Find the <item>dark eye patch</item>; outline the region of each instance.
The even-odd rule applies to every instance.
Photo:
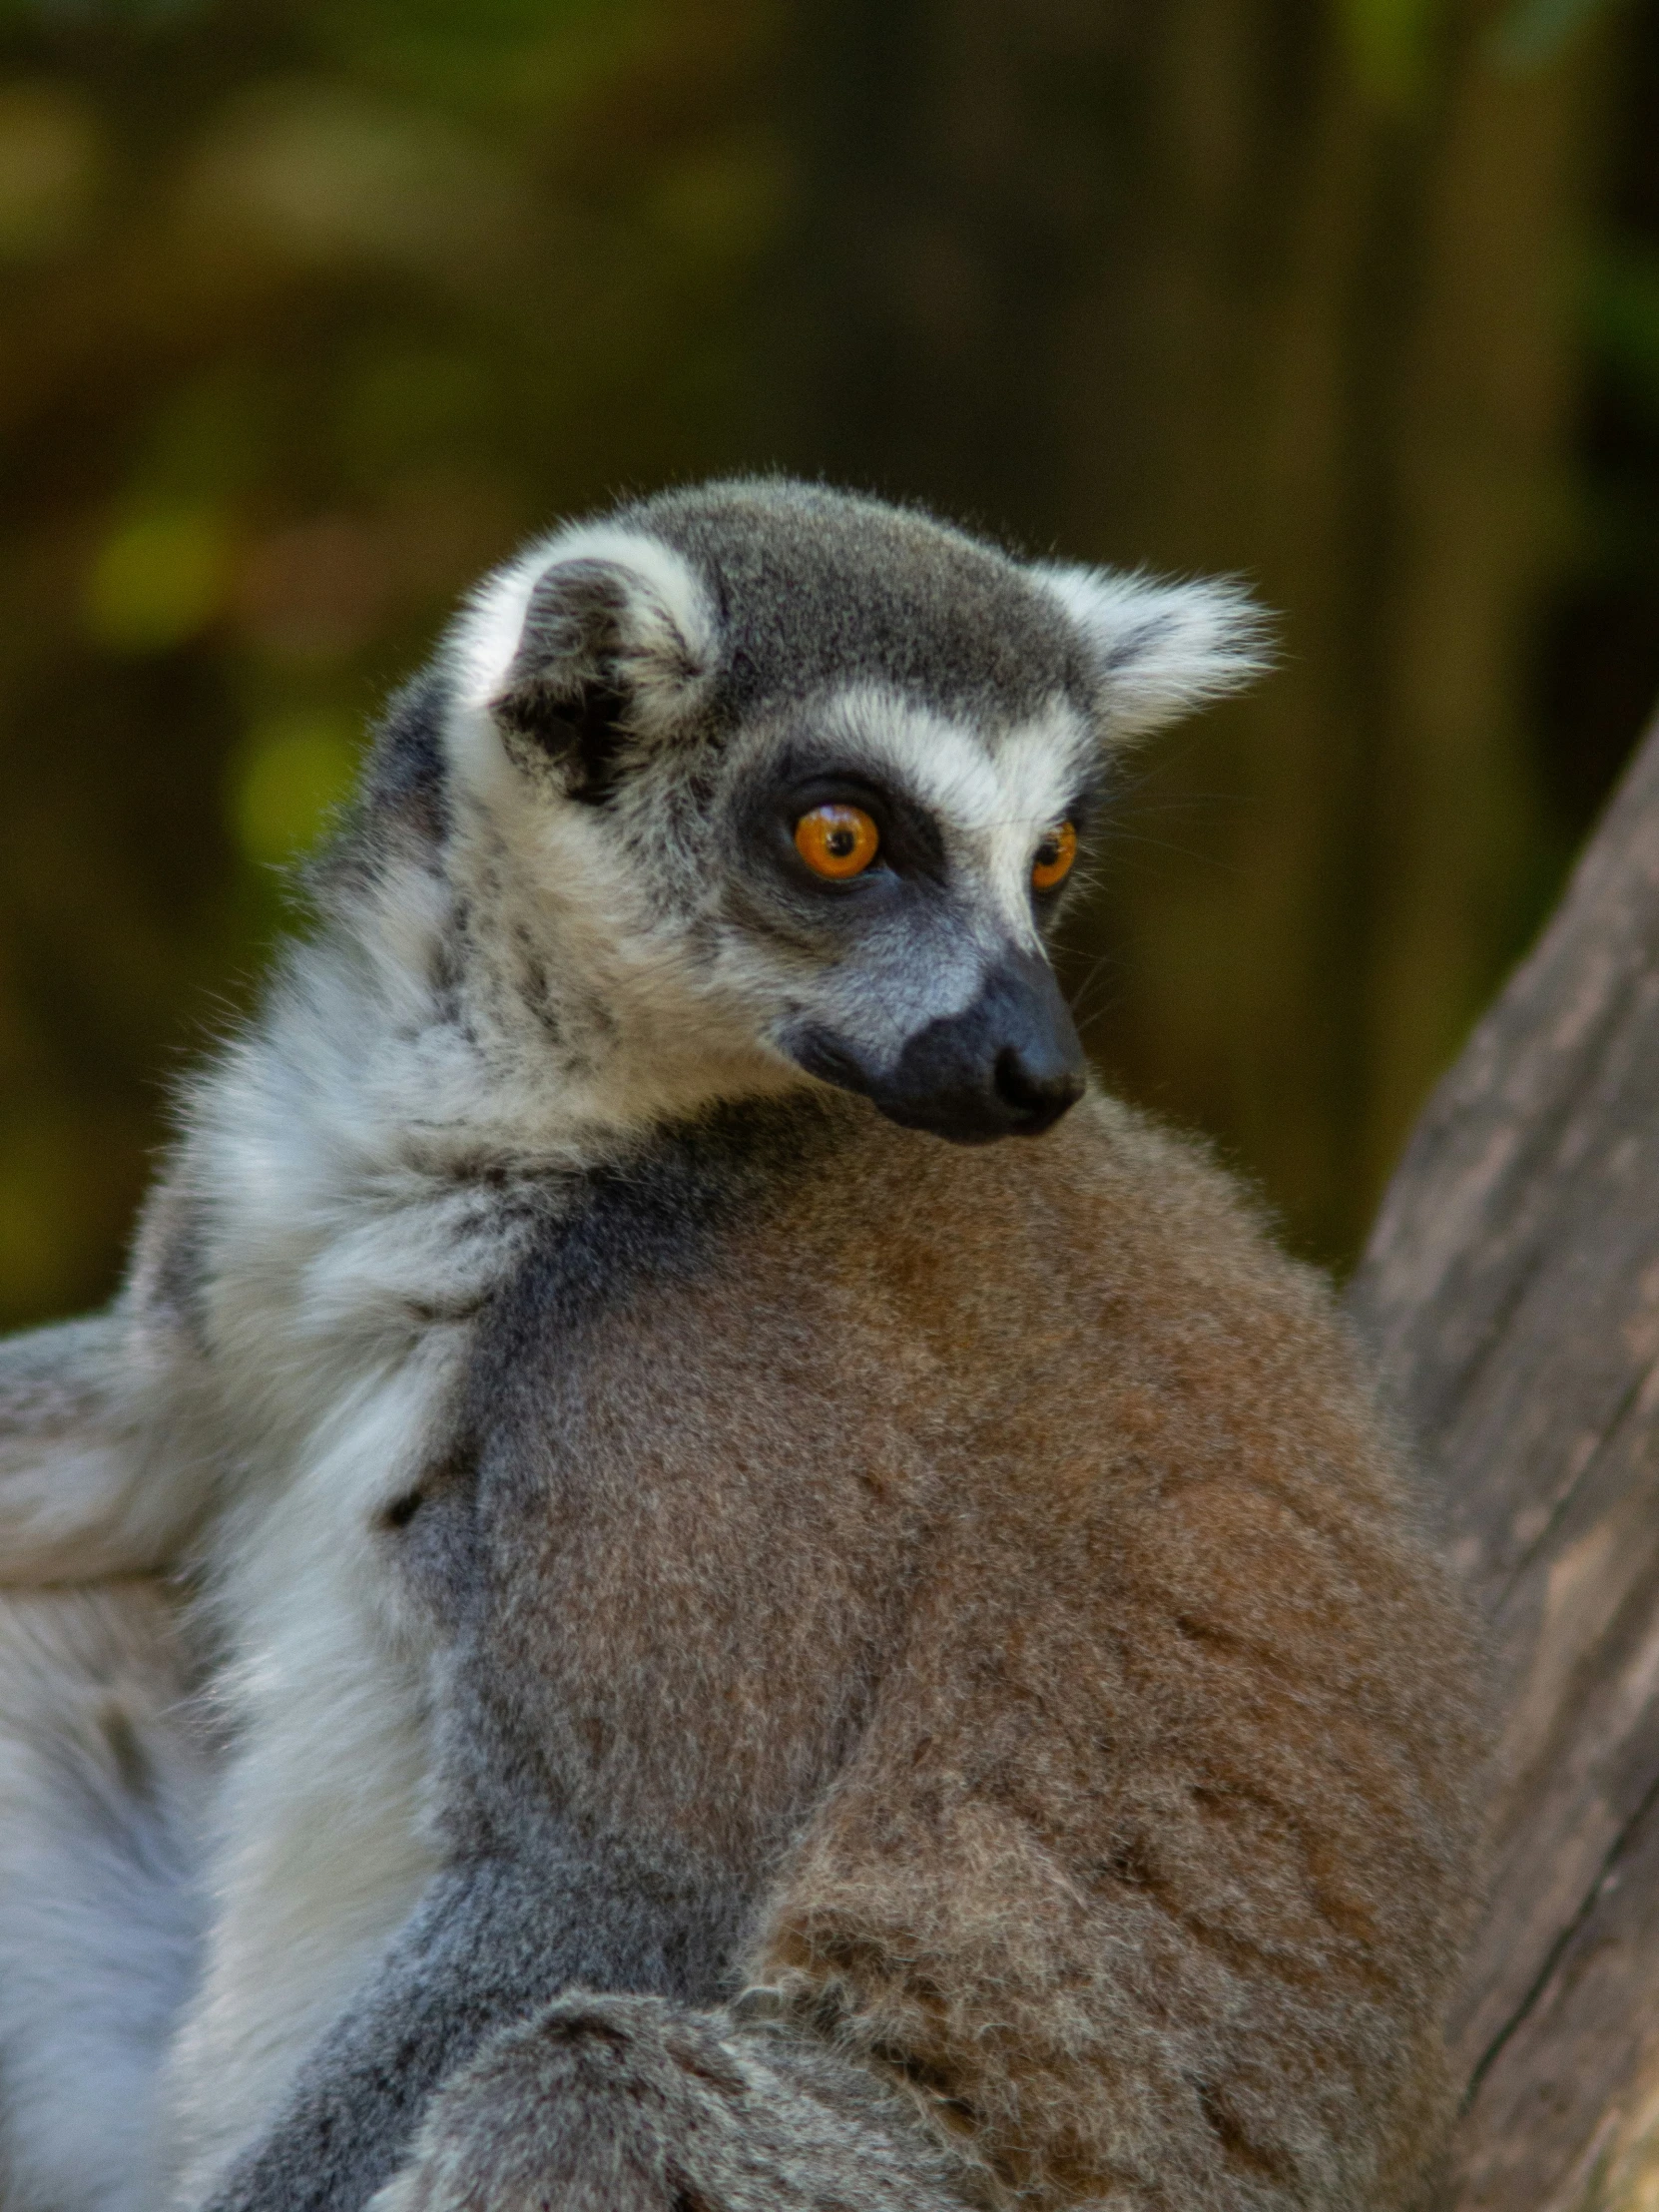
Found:
[[[776,762],[763,790],[756,794],[755,822],[775,851],[789,862],[794,853],[794,828],[803,815],[823,806],[849,806],[865,812],[875,825],[881,841],[877,859],[859,883],[878,873],[942,881],[948,871],[943,836],[931,813],[903,790],[853,764],[837,765],[819,752],[797,748]]]

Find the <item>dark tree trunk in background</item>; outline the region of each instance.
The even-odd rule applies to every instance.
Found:
[[[1455,2056],[1469,2093],[1457,2143],[1458,2212],[1652,2212],[1659,2195],[1659,726],[1655,728],[1575,875],[1564,904],[1429,1103],[1389,1191],[1350,1297],[1445,1502],[1455,1555],[1491,1622],[1507,1715],[1494,1809],[1493,1901],[1455,2025]]]
[[[1525,634],[1558,535],[1571,434],[1569,253],[1590,196],[1601,58],[1585,40],[1530,75],[1505,73],[1469,9],[1369,11],[1448,25],[1433,48],[1358,51],[1326,0],[846,0],[802,14],[797,135],[806,152],[795,280],[782,289],[786,460],[909,495],[1081,557],[1246,572],[1284,619],[1284,664],[1264,692],[1158,756],[1073,951],[1074,981],[1106,962],[1085,996],[1090,1047],[1126,1089],[1221,1133],[1262,1177],[1301,1241],[1330,1258],[1353,1252],[1414,1110],[1548,897],[1552,855],[1530,777]]]

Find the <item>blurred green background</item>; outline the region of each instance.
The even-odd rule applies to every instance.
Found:
[[[1541,916],[1659,690],[1659,0],[8,0],[0,10],[0,1321],[25,1322],[102,1298],[189,1059],[246,1004],[283,910],[280,868],[345,787],[364,723],[478,570],[562,513],[676,477],[774,464],[924,499],[1041,552],[1247,574],[1282,618],[1283,665],[1259,694],[1150,750],[1112,824],[1099,891],[1066,943],[1097,1060],[1128,1092],[1212,1131],[1273,1197],[1299,1247],[1340,1265],[1352,1255],[1421,1095]]]

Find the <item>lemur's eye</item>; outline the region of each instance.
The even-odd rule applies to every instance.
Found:
[[[1075,860],[1078,840],[1075,825],[1066,820],[1049,831],[1038,845],[1033,861],[1031,882],[1037,891],[1044,892],[1057,887],[1069,873]]]
[[[879,845],[879,835],[873,819],[861,809],[847,805],[826,804],[804,814],[795,825],[795,843],[805,862],[820,875],[834,880],[846,880],[864,871],[874,858]]]

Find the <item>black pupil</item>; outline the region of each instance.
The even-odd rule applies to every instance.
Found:
[[[1046,868],[1056,864],[1060,855],[1059,840],[1051,837],[1043,841],[1038,850],[1038,866]]]
[[[856,844],[855,831],[849,827],[843,825],[831,828],[827,841],[831,855],[837,858],[849,857],[853,854]]]

